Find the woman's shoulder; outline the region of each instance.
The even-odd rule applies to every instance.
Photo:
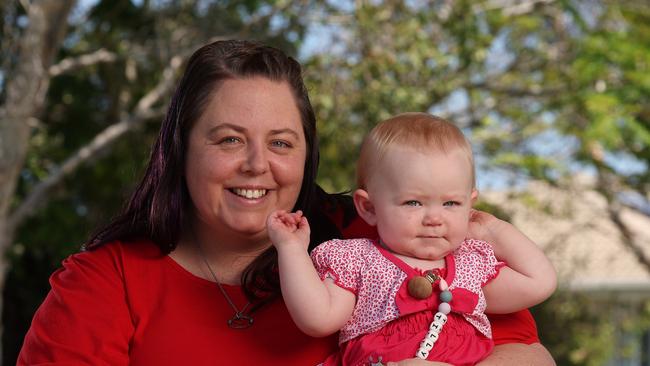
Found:
[[[338,229],[341,237],[346,239],[357,238],[377,238],[377,234],[376,229],[368,224],[358,215],[354,206],[352,197],[347,193],[327,193],[319,188],[319,197],[317,204],[320,210],[324,212],[329,221]]]
[[[142,294],[162,291],[161,286],[166,282],[159,279],[166,278],[176,280],[184,278],[174,267],[168,256],[163,254],[154,243],[146,240],[116,241],[106,243],[94,248],[71,255],[62,262],[62,266],[54,272],[50,278],[50,282],[53,294],[64,291],[74,298],[83,299],[82,303],[95,304],[94,307],[103,307],[97,302],[111,304],[122,309],[125,305],[124,299],[128,299],[128,303],[132,305],[149,300]]]
[[[147,315],[143,310],[142,304],[147,302],[154,303],[159,297],[148,300],[147,292],[153,287],[161,287],[162,281],[153,281],[136,273],[136,267],[140,272],[153,273],[151,265],[146,265],[147,258],[155,258],[160,252],[154,244],[146,241],[120,242],[115,241],[73,254],[64,260],[61,267],[54,272],[50,278],[51,290],[35,315],[30,330],[25,339],[22,356],[26,360],[70,360],[69,364],[78,364],[80,357],[91,364],[100,364],[99,357],[111,364],[128,364],[128,345],[134,330],[134,318],[144,319]],[[107,351],[99,355],[95,352],[98,344],[106,345]],[[37,362],[25,361],[31,365]],[[59,324],[67,324],[63,328]]]
[[[345,239],[358,238],[367,238],[376,239],[378,236],[375,228],[369,225],[357,215],[351,196],[345,193],[337,193],[331,194],[326,192],[317,186],[317,195],[308,218],[312,229],[310,245],[310,251],[319,244],[334,238],[341,238]]]
[[[148,240],[135,240],[133,241],[115,241],[106,243],[99,246],[72,254],[62,261],[62,268],[58,271],[79,271],[83,272],[87,275],[115,272],[122,274],[127,267],[132,267],[137,268],[149,262],[163,259],[165,257],[154,243]]]
[[[142,260],[156,258],[164,257],[159,248],[151,240],[141,239],[142,240],[121,241],[119,240],[105,243],[90,249],[83,249],[79,252],[73,254],[68,258],[85,260],[102,261],[121,258],[126,258],[135,260],[142,259]]]

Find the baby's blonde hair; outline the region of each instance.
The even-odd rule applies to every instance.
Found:
[[[447,154],[457,149],[464,153],[467,158],[471,171],[472,188],[475,187],[474,161],[471,146],[459,128],[445,119],[425,113],[403,113],[383,121],[373,128],[363,141],[357,166],[357,187],[361,189],[367,189],[367,181],[376,168],[377,164],[392,147],[405,147],[427,152],[441,152]]]

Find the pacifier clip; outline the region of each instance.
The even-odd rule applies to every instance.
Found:
[[[452,299],[452,295],[445,280],[441,277],[429,271],[423,276],[416,276],[411,279],[408,284],[409,294],[414,297],[422,299],[429,297],[432,292],[432,284],[439,279],[439,288],[441,292],[439,296],[440,302],[438,310],[429,326],[429,330],[424,338],[421,342],[418,350],[415,355],[419,359],[427,359],[429,353],[438,339],[439,335],[447,321],[447,316],[451,310],[451,306],[449,303]],[[422,279],[428,284],[425,285]]]

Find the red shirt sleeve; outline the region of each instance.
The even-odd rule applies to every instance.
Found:
[[[25,338],[17,365],[38,365],[54,363],[64,365],[129,365],[129,342],[133,329],[125,299],[124,285],[121,279],[119,260],[110,253],[115,245],[106,245],[99,249],[73,255],[63,261],[63,267],[55,272],[50,278],[51,290],[33,318],[32,324]]]
[[[511,314],[487,314],[492,327],[493,339],[496,345],[511,343],[520,343],[531,344],[540,342],[538,337],[536,323],[529,310],[525,309]]]
[[[488,314],[492,329],[493,339],[496,345],[511,343],[522,343],[526,344],[539,343],[536,324],[529,310],[526,309],[515,313],[496,315]],[[357,216],[347,226],[343,227],[343,212],[340,210],[330,217],[340,229],[344,239],[357,238],[377,238],[377,233],[376,228],[369,225],[361,218]]]

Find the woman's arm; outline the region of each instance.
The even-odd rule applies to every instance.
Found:
[[[518,366],[522,365],[537,366],[556,366],[555,362],[546,348],[539,343],[528,344],[514,343],[509,343],[495,346],[491,354],[485,359],[477,365],[480,366]]]
[[[270,215],[267,224],[269,235],[278,253],[278,260],[281,288],[284,301],[296,325],[306,334],[317,337],[325,336],[335,333],[345,324],[351,315],[355,304],[355,298],[354,294],[336,285],[331,279],[321,280],[307,252],[310,232],[308,222],[301,212],[289,213],[282,211],[277,211]]]
[[[523,365],[530,366],[555,366],[556,364],[548,351],[540,343],[534,343],[529,345],[523,344],[512,343],[495,346],[491,354],[484,360],[477,364],[477,366],[519,366]],[[417,358],[405,360],[398,362],[389,362],[386,366],[452,366],[446,363],[422,360]]]
[[[550,296],[555,290],[557,283],[555,269],[543,252],[537,245],[512,225],[489,214],[479,211],[473,211],[470,233],[480,232],[483,239],[492,245],[496,257],[506,262],[508,267],[502,268],[498,276],[483,287],[487,303],[487,311],[491,313],[509,313],[530,307],[541,302]],[[477,224],[480,228],[476,229]]]

